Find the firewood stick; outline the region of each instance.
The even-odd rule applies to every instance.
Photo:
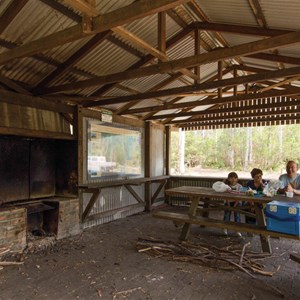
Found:
[[[0,261],[0,266],[5,266],[16,265],[20,265],[25,263],[23,262],[12,262],[4,261]]]
[[[242,265],[242,263],[245,252],[246,247],[250,245],[250,242],[247,243],[243,246],[242,251],[239,262],[239,265]]]

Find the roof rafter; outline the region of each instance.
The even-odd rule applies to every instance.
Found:
[[[219,104],[223,104],[248,100],[258,99],[270,97],[287,96],[296,95],[300,93],[300,88],[288,88],[288,89],[268,91],[267,92],[246,94],[229,97],[209,99],[193,101],[188,102],[184,102],[173,104],[166,103],[165,105],[159,106],[155,106],[133,109],[132,108],[129,112],[133,114],[134,113],[152,112],[156,112],[164,110],[182,108],[200,106],[212,105]]]
[[[193,85],[194,86],[188,86],[163,90],[152,92],[142,93],[138,95],[132,95],[107,99],[84,104],[84,106],[94,106],[110,104],[122,103],[130,101],[138,100],[149,99],[153,97],[162,97],[166,96],[179,95],[185,93],[191,93],[201,91],[207,89],[214,89],[222,87],[231,86],[253,82],[257,82],[269,79],[279,78],[283,77],[296,75],[300,74],[300,67],[295,67],[287,69],[273,71],[263,72],[262,73],[249,75],[215,81],[211,81]]]
[[[152,55],[153,56],[161,60],[162,61],[170,61],[169,57],[166,54],[155,48],[124,28],[122,27],[115,27],[117,28],[112,29],[115,33],[127,40],[142,48]],[[182,69],[178,71],[192,78],[197,80],[198,76],[192,72],[186,69]]]
[[[146,120],[158,120],[167,118],[188,117],[194,116],[195,117],[203,117],[203,120],[206,120],[206,117],[210,118],[213,117],[217,119],[223,114],[232,114],[250,111],[257,110],[288,107],[295,106],[300,107],[300,101],[295,99],[291,99],[287,102],[282,102],[278,101],[273,103],[265,103],[257,105],[258,104],[252,105],[246,105],[233,107],[229,107],[217,109],[210,110],[196,111],[178,113],[168,114],[154,115]],[[193,121],[197,121],[197,119],[193,119]],[[174,121],[173,125],[174,124],[178,121]],[[237,104],[243,104],[242,102]]]
[[[114,27],[122,25],[147,16],[156,13],[166,10],[179,5],[187,1],[188,0],[178,0],[174,1],[170,0],[161,0],[157,1],[141,0],[103,15],[93,18],[93,34],[99,33],[110,29]],[[0,64],[4,64],[14,59],[33,55],[76,40],[86,37],[88,34],[83,33],[81,25],[76,25],[67,29],[57,32],[45,37],[30,42],[22,46],[0,54]]]
[[[263,124],[266,126],[271,125],[280,124],[284,124],[299,123],[299,119],[300,113],[295,113],[290,115],[289,114],[280,116],[256,117],[242,118],[234,120],[223,120],[219,121],[219,120],[203,122],[198,122],[185,124],[178,127],[183,128],[191,128],[195,130],[202,128],[211,129],[216,128],[220,128],[219,126],[227,128],[238,127],[241,125],[249,126],[253,126]]]
[[[269,37],[281,35],[288,33],[293,32],[292,30],[272,29],[263,28],[251,26],[239,25],[235,25],[223,23],[203,22],[194,22],[192,26],[196,29],[199,29],[207,31],[212,31],[223,32],[240,34],[245,35],[247,35]]]
[[[8,27],[11,22],[18,14],[23,8],[27,3],[30,0],[19,0],[17,1],[11,1],[11,2],[4,12],[2,14],[0,20],[0,34]]]
[[[172,71],[177,71],[183,68],[193,67],[200,64],[206,64],[212,62],[243,55],[247,55],[288,45],[298,43],[300,42],[300,32],[292,32],[279,36],[273,37],[228,48],[224,48],[211,52],[189,57],[179,59],[168,62],[164,62],[153,66],[145,67],[141,69],[134,69],[108,75],[96,77],[91,79],[86,80],[49,88],[44,90],[45,94],[69,90],[79,89],[93,86],[105,83],[121,81],[125,79],[132,79]],[[101,105],[101,103],[94,103],[91,105]]]

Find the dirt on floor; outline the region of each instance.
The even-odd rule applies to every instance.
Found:
[[[280,290],[284,295],[285,299],[300,299],[300,264],[289,259],[289,254],[299,252],[299,241],[283,239],[271,239],[274,254],[262,261],[267,271],[277,271],[272,277],[257,275],[253,278],[241,270],[226,271],[197,264],[167,260],[160,257],[149,256],[144,252],[138,252],[135,246],[138,238],[149,238],[167,241],[178,241],[180,229],[175,227],[171,221],[155,219],[147,212],[84,230],[80,235],[50,243],[48,246],[35,247],[19,258],[24,259],[24,265],[6,266],[0,271],[0,299],[114,299],[149,299],[158,300],[176,299],[180,300],[219,299],[283,299],[276,289]],[[191,241],[219,247],[238,247],[242,248],[245,243],[250,242],[247,251],[261,251],[259,236],[239,238],[232,233],[225,237],[220,230],[204,228],[193,226],[190,237]]]

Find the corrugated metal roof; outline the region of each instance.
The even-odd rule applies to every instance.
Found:
[[[61,31],[74,25],[76,25],[76,23],[67,17],[52,9],[40,1],[30,0],[13,20],[3,33],[1,34],[1,38],[21,44],[25,44],[29,42],[49,35],[55,32]]]
[[[78,24],[71,19],[40,1],[30,0],[0,36],[1,41],[14,42],[9,47],[25,44]],[[256,26],[259,30],[259,26],[248,0],[194,0],[206,16],[199,18],[199,14],[192,10],[191,6],[185,4],[173,9],[173,13],[184,22],[179,24],[168,15],[166,16],[167,30],[167,40],[184,30],[180,25],[208,19],[210,22]],[[78,82],[94,76],[100,76],[122,72],[130,68],[141,59],[139,55],[135,55],[106,40],[93,49],[74,65],[78,69],[74,73],[70,67],[49,85],[61,85],[73,82]],[[44,51],[41,55],[55,64],[48,64],[32,57],[17,59],[0,66],[1,74],[25,86],[34,87],[54,70],[56,65],[62,64],[91,39],[91,35],[82,39]],[[274,28],[300,30],[300,20],[298,14],[300,10],[300,2],[295,0],[259,0],[268,28]],[[201,54],[216,48],[239,45],[263,39],[263,37],[229,33],[224,33],[220,35],[202,30],[199,37],[202,43]],[[158,40],[157,13],[123,25],[130,32],[147,43],[152,47],[157,48]],[[150,76],[121,81],[124,88],[143,93],[148,91],[170,77],[170,74],[157,74]],[[187,36],[167,50],[167,55],[173,60],[194,56],[194,33],[192,30]],[[122,1],[114,0],[96,0],[98,10],[102,15],[133,3],[135,0],[126,0]],[[281,67],[278,63],[245,57],[241,57],[238,61],[246,65],[275,70]],[[217,74],[218,68],[217,62],[200,65],[202,83]],[[180,78],[160,89],[169,89],[194,84],[194,79],[184,75]],[[277,54],[300,58],[299,43],[287,47],[279,48]],[[106,84],[101,84],[97,86],[63,92],[70,95],[91,95]],[[130,90],[120,89],[117,85],[103,94],[112,97],[119,97],[131,94]],[[147,50],[141,48],[133,41],[118,37],[118,33],[112,33],[122,42],[147,55]],[[161,101],[156,99],[146,99],[135,105],[134,108],[157,105]],[[0,16],[4,11],[13,0],[2,0],[0,4]],[[187,102],[205,98],[189,96],[180,101]],[[80,17],[82,14],[69,6],[63,1],[57,2],[68,7]],[[113,109],[121,108],[124,104],[110,104],[106,107]],[[227,59],[224,67],[230,66],[232,62],[237,63],[232,59]],[[161,98],[164,103],[172,100],[175,96]],[[217,39],[218,35],[225,39],[224,43]],[[0,48],[0,53],[7,51],[4,46]],[[232,74],[227,74],[222,78],[231,78]],[[158,59],[153,59],[151,64],[156,63]],[[283,64],[284,68],[292,65]]]
[[[246,25],[257,26],[256,20],[250,9],[249,2],[246,0],[215,0],[211,1],[201,0],[195,0],[207,16],[211,22],[223,23],[234,24],[242,24]]]
[[[260,4],[262,8],[263,13],[267,21],[268,28],[288,29],[297,30],[300,28],[300,21],[299,17],[300,7],[300,2],[297,0],[290,0],[286,1],[278,0],[260,0]]]

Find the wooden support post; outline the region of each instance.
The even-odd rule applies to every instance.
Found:
[[[83,184],[83,171],[84,173],[83,166],[83,122],[82,107],[78,105],[74,120],[74,133],[77,137],[78,160],[78,184],[79,186]]]
[[[100,194],[101,190],[100,187],[99,189],[96,189],[93,194],[91,198],[82,215],[82,220],[81,218],[82,224],[85,220],[89,215],[92,209]]]
[[[165,142],[166,147],[165,151],[166,155],[165,157],[166,161],[166,166],[165,164],[166,170],[166,175],[170,176],[170,157],[171,157],[170,153],[171,149],[170,150],[171,144],[171,126],[166,126],[165,128],[165,132],[166,144]],[[165,195],[165,199],[166,203],[169,203],[170,197],[167,195]],[[165,186],[166,186],[167,190],[170,186],[170,180],[168,179]]]
[[[218,61],[218,80],[222,80],[223,70],[223,61]],[[222,87],[219,87],[218,90],[218,98],[222,98]]]
[[[194,50],[195,55],[197,55],[201,54],[200,40],[199,31],[200,30],[196,29],[194,31],[194,42],[195,52]],[[193,83],[198,84],[200,83],[200,64],[196,66],[195,65],[194,70],[195,74],[198,76],[198,80],[193,81],[195,82]]]
[[[151,124],[150,122],[146,122],[145,127],[145,177],[151,178]],[[145,200],[146,204],[145,207],[146,211],[150,211],[151,209],[151,184],[148,180],[145,184]]]
[[[196,214],[198,206],[199,201],[199,197],[195,196],[197,197],[193,196],[195,197],[191,197],[191,207],[190,205],[188,216],[190,217],[194,217]],[[192,223],[185,223],[182,229],[181,234],[179,239],[182,240],[187,240],[190,232],[191,224]]]
[[[158,15],[158,50],[163,53],[166,53],[166,12],[160,12]]]
[[[233,95],[236,96],[237,96],[237,85],[234,85]],[[238,77],[237,76],[237,69],[234,69],[233,74],[234,78]]]
[[[261,208],[259,203],[254,203],[254,205],[256,216],[257,224],[261,227],[266,227],[266,222],[264,213],[262,208]],[[272,253],[271,244],[270,246],[269,236],[261,235],[260,234],[260,238],[263,252]]]

